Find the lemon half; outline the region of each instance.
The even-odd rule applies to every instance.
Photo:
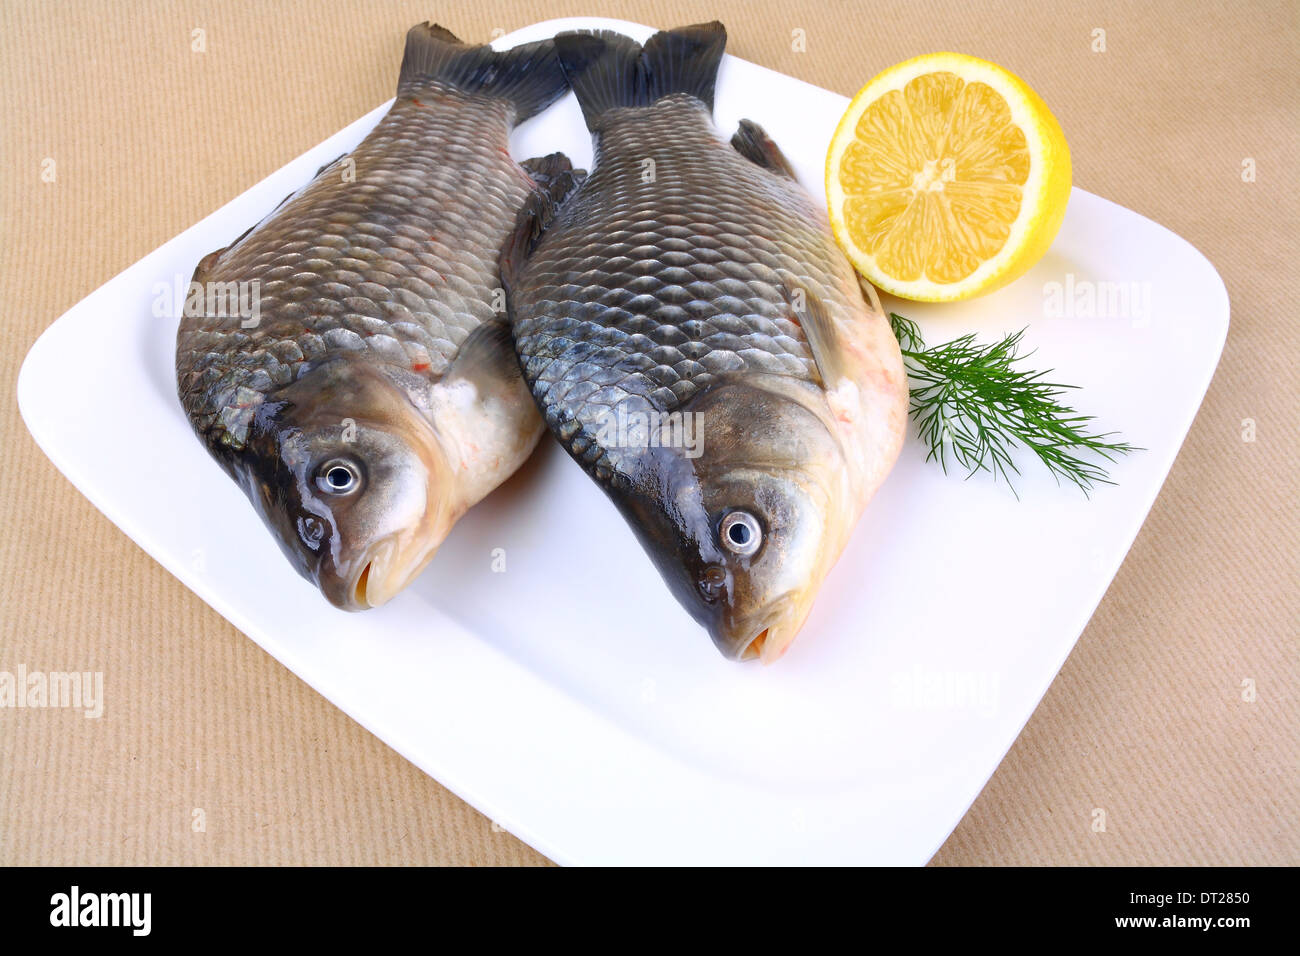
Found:
[[[954,301],[987,293],[1021,276],[1046,253],[1063,220],[1071,188],[1071,154],[1059,124],[1037,94],[1019,78],[998,65],[964,54],[934,53],[905,61],[879,74],[854,97],[835,132],[827,155],[826,184],[830,219],[835,236],[858,270],[881,289],[905,298],[928,301]]]

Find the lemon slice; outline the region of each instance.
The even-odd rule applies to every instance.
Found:
[[[1071,156],[1061,128],[1042,100],[1018,77],[993,63],[957,53],[935,53],[908,60],[881,73],[856,94],[835,131],[827,156],[826,181],[830,217],[835,236],[858,270],[873,283],[894,295],[923,301],[953,301],[988,293],[1022,275],[1046,253],[1063,220],[1071,187]]]

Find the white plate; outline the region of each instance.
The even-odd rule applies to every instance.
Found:
[[[388,606],[362,614],[338,613],[293,572],[243,496],[194,438],[174,395],[174,320],[152,316],[156,283],[187,282],[197,259],[234,238],[370,130],[387,103],[303,155],[107,283],[59,319],[34,345],[20,373],[18,395],[24,418],[40,446],[82,492],[137,543],[264,649],[408,759],[545,855],[563,863],[924,863],[949,834],[1001,760],[1064,661],[1119,566],[1171,466],[1217,364],[1228,326],[1227,292],[1212,266],[1184,240],[1142,217],[1076,188],[1057,243],[1035,270],[1005,290],[971,303],[934,307],[886,302],[920,322],[931,344],[971,330],[986,339],[1027,325],[1034,367],[1055,367],[1054,379],[1082,386],[1076,404],[1145,449],[1113,467],[1117,487],[1100,487],[1089,500],[1029,463],[1017,499],[1002,485],[940,473],[913,436],[827,583],[807,627],[784,660],[771,667],[727,663],[673,600],[627,528],[597,487],[550,442],[524,471],[462,521],[424,576]],[[814,195],[819,195],[825,145],[847,102],[843,97],[729,56],[719,79],[716,116],[727,134],[746,115],[766,126]],[[572,95],[517,132],[512,148],[519,158],[564,149],[578,165],[590,162],[590,143]],[[537,24],[496,41],[499,48],[576,27],[610,27],[644,40],[650,27],[585,17]],[[1116,289],[1088,283],[1139,283],[1126,315],[1081,316],[1088,293]],[[1059,283],[1075,315],[1054,318],[1050,283]],[[104,425],[105,404],[139,439]],[[496,548],[505,548],[506,572],[490,570]]]

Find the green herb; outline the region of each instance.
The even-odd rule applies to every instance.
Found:
[[[1012,459],[1012,450],[1023,445],[1037,456],[1060,483],[1062,477],[1074,483],[1087,495],[1096,483],[1113,484],[1101,462],[1086,460],[1079,455],[1087,452],[1111,462],[1119,455],[1140,449],[1125,442],[1108,440],[1117,433],[1090,434],[1089,425],[1093,417],[1079,414],[1062,401],[1066,390],[1076,387],[1043,381],[1044,372],[1025,371],[1018,365],[1025,357],[1017,354],[1025,330],[1010,334],[993,344],[976,344],[973,333],[927,349],[916,323],[891,312],[891,325],[899,342],[911,382],[909,411],[929,449],[927,460],[937,460],[947,473],[949,456],[971,476],[981,470],[1003,478],[1015,493],[1011,474],[1020,474]]]

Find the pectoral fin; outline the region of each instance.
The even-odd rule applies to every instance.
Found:
[[[826,386],[832,388],[845,374],[845,362],[839,338],[829,315],[819,297],[802,283],[787,276],[784,283],[793,319],[803,330],[819,372]]]
[[[777,174],[796,180],[795,174],[787,159],[777,145],[758,124],[744,118],[731,141],[731,145],[743,156],[756,164]]]
[[[886,315],[877,291],[870,281],[859,274],[858,279],[859,287],[866,302],[877,316],[885,319]]]
[[[504,385],[522,376],[509,327],[504,320],[491,320],[478,325],[464,341],[443,379],[448,384],[458,380],[470,381],[480,396],[500,391]]]

